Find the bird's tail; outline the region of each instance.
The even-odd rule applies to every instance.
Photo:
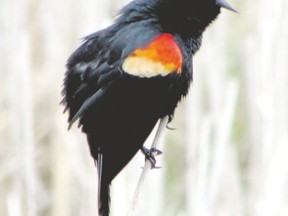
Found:
[[[110,198],[110,184],[104,181],[102,177],[103,161],[103,155],[102,153],[98,153],[97,167],[98,171],[98,208],[99,216],[109,216]]]
[[[99,196],[98,207],[99,216],[109,216],[109,212],[110,198],[110,185],[105,185],[107,186],[102,185],[101,187],[101,191]]]

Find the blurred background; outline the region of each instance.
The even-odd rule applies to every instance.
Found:
[[[217,21],[206,31],[201,51],[194,57],[194,82],[189,95],[178,107],[175,118],[170,126],[178,129],[167,131],[160,148],[165,153],[158,157],[158,164],[163,168],[149,172],[141,192],[135,216],[288,216],[288,210],[288,24],[288,0],[262,0],[248,1],[230,0],[229,2],[241,13],[237,14],[223,10]],[[74,126],[71,131],[67,131],[67,115],[62,115],[63,107],[59,106],[61,87],[67,58],[81,43],[80,38],[110,24],[117,11],[129,0],[0,0],[0,180],[0,216],[97,216],[97,190],[96,169],[90,156],[84,135]],[[112,189],[112,215],[126,215],[144,163],[143,155],[138,154],[113,182]]]

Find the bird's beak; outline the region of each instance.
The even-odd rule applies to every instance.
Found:
[[[221,7],[237,13],[239,12],[233,8],[226,0],[216,0],[216,5],[220,6]]]

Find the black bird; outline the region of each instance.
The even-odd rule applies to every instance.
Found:
[[[143,149],[143,144],[158,120],[168,115],[171,121],[175,109],[179,101],[187,94],[192,78],[192,57],[200,47],[202,39],[202,34],[206,28],[220,13],[220,9],[224,8],[235,11],[225,0],[134,0],[122,9],[118,17],[111,26],[85,37],[85,41],[68,59],[63,91],[63,104],[69,112],[69,128],[78,119],[83,132],[86,133],[91,155],[97,163],[99,182],[99,214],[103,216],[109,216],[109,188],[112,180],[132,158],[139,149]]]

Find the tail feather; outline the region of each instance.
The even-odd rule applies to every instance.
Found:
[[[101,191],[102,179],[102,175],[103,155],[102,153],[98,153],[97,156],[97,163],[98,179],[98,205],[99,209],[101,205],[100,199],[101,201],[100,197]]]
[[[109,216],[110,204],[110,184],[108,185],[104,185],[102,184],[101,186],[100,199],[98,202],[98,206],[99,216]]]
[[[110,198],[110,184],[106,182],[103,179],[103,157],[103,153],[100,153],[100,150],[98,150],[97,162],[98,176],[98,208],[99,216],[109,216]]]

